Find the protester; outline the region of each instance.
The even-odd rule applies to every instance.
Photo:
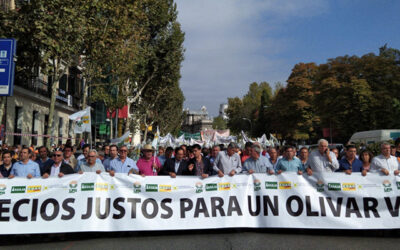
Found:
[[[12,159],[11,152],[7,150],[2,152],[2,156],[3,162],[1,166],[0,164],[0,178],[6,178],[9,176],[12,169]]]
[[[137,165],[132,159],[127,156],[128,154],[128,150],[127,146],[124,145],[119,148],[118,153],[119,151],[119,156],[116,157],[111,160],[109,164],[109,171],[111,176],[114,176],[115,173],[125,173],[129,175],[130,174],[139,174],[139,170]],[[113,150],[117,148],[115,145],[112,145],[110,149],[110,154],[112,158],[116,154]]]
[[[276,167],[277,167],[279,161],[278,156],[278,152],[276,148],[272,147],[271,147],[268,152],[269,156],[269,160],[271,164],[273,167],[274,171],[276,171]]]
[[[269,162],[268,158],[265,157],[261,155],[262,150],[261,149],[258,145],[253,145],[246,151],[248,152],[250,157],[244,162],[243,167],[243,171],[248,171],[246,172],[250,174],[257,173],[263,173],[274,174],[274,172],[273,165]]]
[[[237,153],[234,152],[234,150],[237,146],[237,144],[232,142],[228,145],[228,147],[226,151],[221,151],[218,155],[214,162],[214,170],[218,172],[218,177],[222,177],[226,174],[230,176],[234,176],[236,174],[241,172],[242,171],[242,167],[240,157]]]
[[[208,158],[202,156],[201,151],[201,147],[198,143],[192,146],[194,157],[194,158],[189,161],[187,171],[188,175],[192,175],[201,176],[202,178],[206,178],[212,175],[213,169],[213,167],[210,162]]]
[[[42,146],[38,148],[39,154],[39,159],[36,160],[36,163],[39,165],[41,173],[43,174],[44,173],[44,169],[50,166],[54,163],[52,159],[49,158],[49,150],[44,146]]]
[[[110,146],[109,145],[105,145],[104,148],[104,155],[105,159],[108,159],[110,156]]]
[[[85,146],[84,144],[83,150],[83,154],[81,154],[78,158],[77,168],[78,168],[83,164],[87,162],[89,153],[90,151],[90,145],[86,144]],[[96,150],[95,149],[96,155],[96,162],[99,164],[103,165],[100,159],[97,158],[98,155]],[[83,155],[83,158],[79,159],[82,155]]]
[[[337,160],[341,159],[340,158],[340,156],[338,148],[334,147],[336,148],[332,148],[331,151],[332,152],[335,154]]]
[[[78,164],[79,166],[79,161],[83,160],[83,159],[87,158],[87,155],[90,149],[90,145],[88,144],[86,144],[82,146],[82,154],[78,156],[77,161],[78,159]]]
[[[181,147],[177,147],[175,150],[175,157],[173,158],[167,159],[162,169],[162,174],[165,175],[169,175],[173,178],[174,178],[178,175],[188,175],[188,170],[187,172],[188,165],[188,161],[184,160],[184,151]]]
[[[241,163],[243,164],[247,159],[251,157],[251,152],[253,144],[252,142],[247,142],[246,141],[245,146],[242,156],[241,154]]]
[[[43,178],[47,178],[50,176],[55,176],[62,177],[67,174],[73,174],[75,173],[72,167],[64,162],[62,149],[58,149],[53,153],[54,157],[54,161],[52,166],[48,166],[44,169],[44,173],[42,176]]]
[[[160,146],[158,148],[158,152],[157,156],[159,160],[161,165],[163,166],[166,160],[166,155],[165,155],[166,153],[164,147]]]
[[[103,150],[99,150],[98,153],[98,159],[103,163],[105,159],[105,154]]]
[[[391,151],[391,147],[389,143],[385,142],[381,144],[381,154],[373,158],[372,162],[371,163],[371,169],[377,171],[379,171],[385,174],[385,175],[389,175],[390,171],[394,173],[394,175],[398,175],[399,174],[399,170],[400,164],[396,157],[390,155]]]
[[[395,156],[396,156],[396,149],[395,145],[391,145],[391,148],[390,155]]]
[[[79,165],[77,170],[79,174],[82,174],[84,172],[95,172],[98,174],[102,173],[100,172],[105,172],[104,166],[100,163],[96,161],[98,156],[96,150],[89,150],[87,157],[87,160],[85,161],[80,165]]]
[[[110,162],[118,157],[118,147],[115,145],[111,145],[110,148],[109,152],[109,156],[108,158],[104,160],[103,165],[104,166],[106,171],[110,171]]]
[[[213,164],[216,158],[220,151],[221,151],[219,146],[218,145],[214,145],[212,148],[210,157],[209,158],[211,164]]]
[[[299,159],[300,159],[303,171],[307,169],[308,168],[308,164],[309,154],[308,148],[304,147],[302,147],[299,152]]]
[[[339,167],[339,164],[336,157],[335,153],[331,152],[328,147],[328,141],[324,139],[320,139],[318,142],[318,150],[313,151],[310,155],[309,160],[309,166],[306,170],[308,175],[312,175],[313,171],[318,172],[332,172],[336,171]]]
[[[362,172],[363,169],[363,165],[362,161],[356,158],[357,152],[356,146],[352,145],[348,145],[347,144],[346,149],[345,157],[339,161],[339,172],[343,172],[344,171],[345,173],[350,175],[353,172]]]
[[[143,155],[137,162],[137,166],[139,170],[139,173],[143,176],[157,176],[162,167],[160,162],[157,157],[153,155],[154,151],[154,150],[152,146],[153,145],[147,144],[142,148]]]
[[[168,159],[173,158],[174,149],[171,147],[167,147],[165,151],[165,161]],[[164,165],[163,163],[162,165]]]
[[[400,158],[400,137],[398,138],[397,138],[395,142],[396,150],[396,154],[395,156],[399,158]]]
[[[63,150],[63,159],[64,163],[65,163],[70,166],[73,170],[75,170],[77,166],[77,160],[73,154],[73,150],[72,146],[66,144]]]
[[[281,174],[283,172],[287,171],[292,172],[296,172],[300,175],[302,174],[304,170],[302,167],[301,161],[296,157],[295,156],[296,153],[292,146],[285,146],[284,149],[284,157],[281,159],[279,161],[276,168],[277,174]]]
[[[364,176],[371,170],[370,166],[373,158],[373,154],[368,150],[365,150],[361,151],[359,158],[362,162],[363,164],[362,169],[363,167],[362,175]]]
[[[26,177],[30,179],[30,178],[35,177],[40,177],[41,175],[40,169],[39,165],[35,162],[31,161],[29,158],[31,153],[32,153],[29,148],[25,147],[21,149],[20,154],[20,161],[14,163],[9,175],[8,178],[14,178],[14,176],[21,177]]]

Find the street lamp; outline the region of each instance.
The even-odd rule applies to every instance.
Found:
[[[247,120],[250,124],[250,133],[252,130],[252,123],[250,119],[246,118],[242,118],[243,120]]]

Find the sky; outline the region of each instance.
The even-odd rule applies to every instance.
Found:
[[[267,81],[273,88],[276,82],[285,83],[294,65],[301,62],[325,63],[327,59],[347,55],[361,56],[368,53],[379,53],[379,48],[385,44],[393,48],[400,49],[400,1],[396,0],[176,0],[179,20],[185,33],[185,59],[182,64],[180,85],[185,96],[184,107],[193,110],[200,110],[201,106],[206,106],[211,116],[217,116],[220,103],[227,103],[227,97],[241,97],[247,93],[249,83]]]

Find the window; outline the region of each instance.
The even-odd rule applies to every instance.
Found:
[[[39,117],[39,112],[37,111],[33,111],[32,122],[32,134],[38,134],[38,130],[40,122]],[[32,136],[32,141],[31,143],[36,146],[37,144],[37,136]]]
[[[14,133],[22,133],[23,119],[22,107],[15,107],[15,111],[14,126]],[[20,145],[21,143],[21,136],[19,135],[14,135],[14,145]]]

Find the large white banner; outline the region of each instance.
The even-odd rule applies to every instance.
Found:
[[[293,173],[288,173],[277,176],[270,176],[263,174],[228,176],[222,178],[212,177],[203,180],[197,177],[178,177],[174,179],[167,176],[159,177],[146,177],[117,174],[114,178],[105,173],[100,175],[87,173],[82,175],[76,174],[61,178],[35,179],[18,178],[0,180],[0,234],[49,233],[58,232],[143,230],[168,230],[245,227],[254,228],[274,227],[283,228],[369,229],[379,229],[400,228],[399,210],[400,202],[400,177],[373,174],[363,177],[359,174],[347,175],[339,173],[308,176],[299,176]]]

